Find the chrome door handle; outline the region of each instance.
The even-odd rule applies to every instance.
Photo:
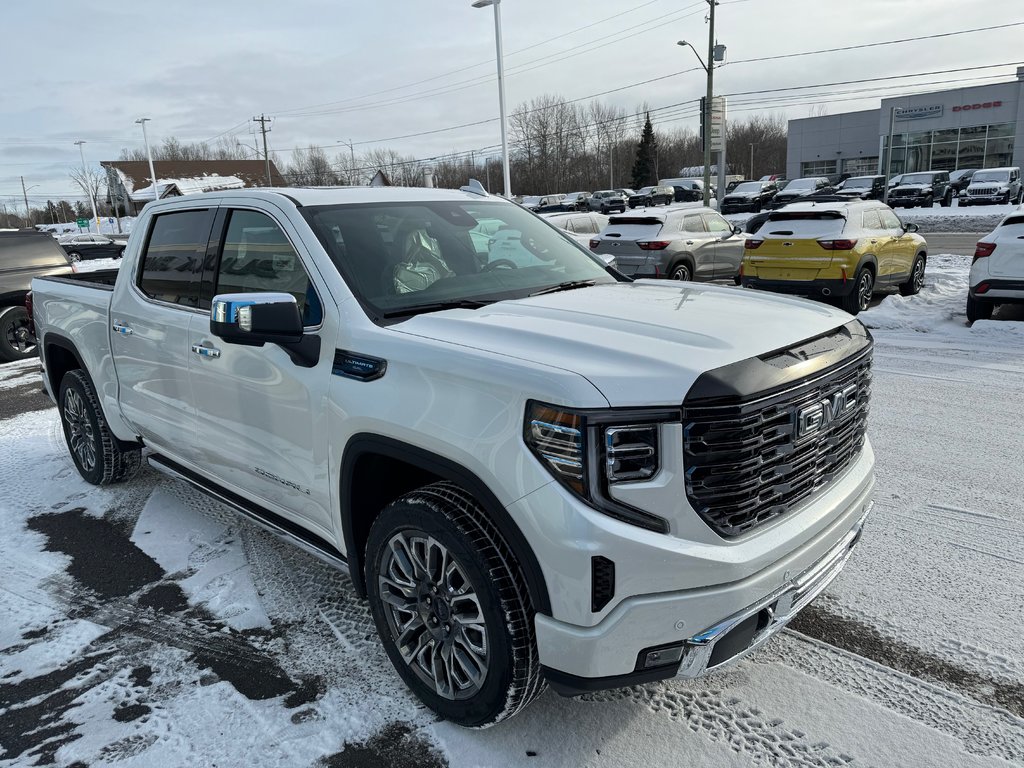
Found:
[[[192,345],[191,349],[193,353],[202,357],[219,358],[221,354],[220,350],[215,348],[198,345]]]
[[[129,326],[116,323],[112,325],[112,330],[120,334],[125,335],[133,335],[133,329]]]

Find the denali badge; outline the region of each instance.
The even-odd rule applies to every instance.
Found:
[[[857,406],[857,388],[854,383],[843,389],[836,391],[820,401],[800,409],[796,416],[796,438],[802,438],[817,432],[843,417]]]

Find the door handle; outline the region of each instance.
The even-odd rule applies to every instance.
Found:
[[[693,245],[694,243],[694,241],[692,240],[689,240],[685,241],[686,246],[687,245]]]
[[[120,334],[125,335],[133,335],[133,329],[126,325],[116,323],[112,325],[112,330]]]
[[[875,244],[879,241],[878,240],[873,238],[869,241],[873,244]]]
[[[201,357],[219,358],[221,354],[220,350],[215,348],[199,345],[191,345],[191,351],[195,354]]]

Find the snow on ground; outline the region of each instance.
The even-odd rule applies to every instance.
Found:
[[[107,259],[95,259],[79,261],[72,264],[72,270],[77,273],[114,269],[119,269],[123,259],[117,259],[109,258]]]
[[[71,464],[53,408],[0,421],[0,765],[97,765],[140,766],[635,766],[994,766],[1024,765],[1024,639],[1021,635],[1024,453],[1018,418],[1024,383],[1024,311],[998,311],[996,319],[967,326],[963,312],[969,258],[935,255],[929,260],[926,289],[917,297],[888,296],[861,316],[876,338],[870,435],[878,458],[876,504],[859,550],[838,580],[785,632],[733,670],[696,682],[670,682],[565,700],[549,692],[518,718],[481,732],[439,723],[406,692],[376,639],[372,623],[346,576],[255,528],[214,502],[147,469],[126,484],[99,489],[82,482]],[[36,384],[37,361],[0,366],[0,401]]]

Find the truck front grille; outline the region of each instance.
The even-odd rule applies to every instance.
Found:
[[[973,188],[968,191],[970,196],[989,196],[996,195],[998,190],[994,187],[990,188]]]
[[[871,376],[871,348],[779,393],[752,396],[725,405],[687,401],[684,407],[684,462],[687,497],[694,510],[719,534],[726,537],[738,536],[791,510],[813,494],[829,485],[851,464],[864,445],[869,407]],[[851,404],[842,408],[843,393],[847,394]]]

